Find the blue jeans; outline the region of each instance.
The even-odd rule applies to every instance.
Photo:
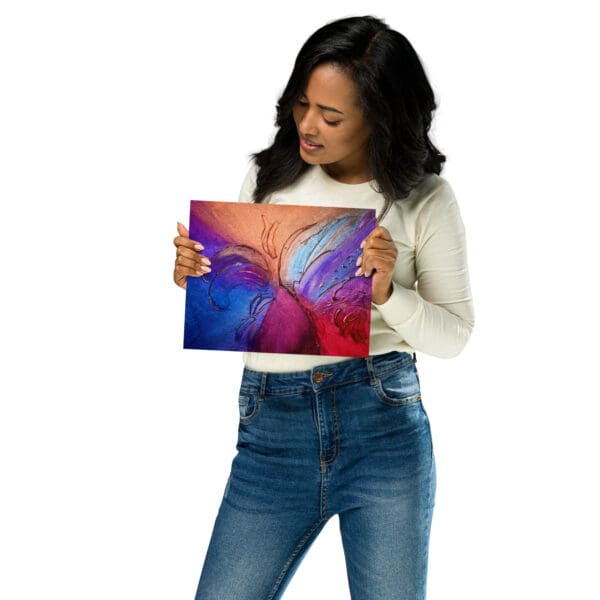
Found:
[[[338,515],[352,600],[423,600],[425,596],[429,536],[435,493],[435,467],[428,419],[421,402],[419,379],[411,354],[393,352],[364,359],[352,359],[306,371],[280,374],[244,370],[239,397],[240,414],[237,449],[213,531],[196,594],[196,600],[269,600],[281,598],[301,559],[331,516]]]

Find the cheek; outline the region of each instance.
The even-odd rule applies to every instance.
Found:
[[[347,132],[340,132],[335,135],[335,139],[337,147],[341,150],[348,151],[352,151],[356,147],[360,145],[355,133],[346,131]]]
[[[357,150],[362,147],[367,143],[369,136],[369,132],[365,128],[361,127],[353,130],[347,133],[344,137],[344,142],[349,149],[353,150]]]
[[[298,127],[302,119],[303,115],[303,111],[301,107],[297,106],[293,108],[292,113],[293,119],[296,126],[297,127]]]

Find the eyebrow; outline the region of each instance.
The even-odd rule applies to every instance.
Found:
[[[333,107],[325,106],[327,105],[316,104],[317,107],[323,110],[334,112],[339,114],[344,115],[345,113]],[[306,94],[302,94],[301,98],[302,96],[306,98]]]
[[[341,111],[335,108],[326,106],[325,105],[317,104],[318,107],[323,110],[330,111],[343,115],[345,114]]]

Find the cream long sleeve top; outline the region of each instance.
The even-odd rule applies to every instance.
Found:
[[[458,355],[467,343],[474,325],[474,315],[468,271],[465,231],[456,199],[448,182],[437,174],[429,174],[406,198],[394,203],[380,224],[388,229],[398,251],[393,277],[393,291],[391,297],[382,305],[372,304],[370,331],[370,355],[382,354],[393,350],[410,353],[418,351],[441,358],[449,358]],[[265,201],[272,204],[311,205],[375,209],[380,215],[384,205],[383,195],[374,190],[371,183],[345,184],[332,179],[320,165],[313,165],[294,184],[268,196]],[[245,366],[255,371],[282,372],[305,370],[346,359],[342,357],[247,352],[243,355]],[[242,184],[239,201],[251,202],[256,183],[257,167],[253,162]]]

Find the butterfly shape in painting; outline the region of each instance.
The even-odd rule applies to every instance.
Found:
[[[206,249],[202,253],[211,259],[211,272],[201,277],[187,279],[184,347],[227,350],[363,357],[368,355],[371,299],[371,279],[354,275],[361,242],[375,227],[375,210],[199,201],[192,201],[190,213],[190,237],[201,242]]]

